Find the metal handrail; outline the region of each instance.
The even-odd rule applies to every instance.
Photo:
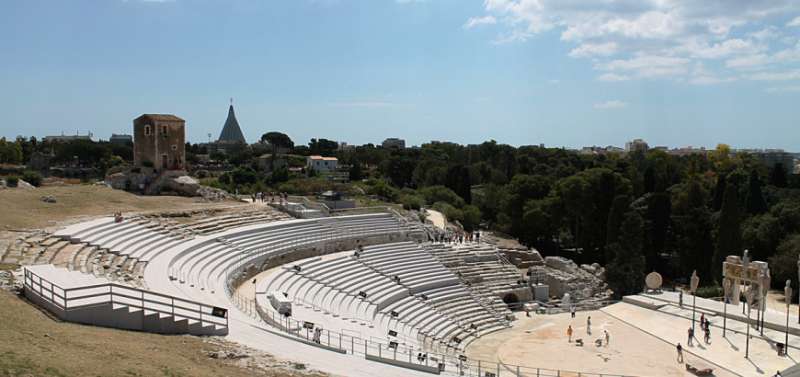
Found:
[[[106,283],[70,288],[64,288],[44,278],[24,267],[24,286],[48,301],[57,308],[66,312],[107,303],[111,305],[115,303],[163,314],[199,321],[201,325],[210,324],[228,328],[229,320],[227,316],[224,317],[224,322],[212,313],[215,306],[160,293],[148,291],[137,288],[125,286],[114,283]],[[107,300],[78,305],[69,305],[75,301],[107,296]],[[82,295],[70,296],[69,293],[101,289],[107,287],[107,292],[96,292]],[[119,298],[134,300],[134,302],[128,301],[115,300],[115,296]],[[168,301],[156,301],[152,296],[168,300]],[[62,294],[55,294],[56,289],[60,290]],[[167,311],[157,306],[168,307]],[[197,307],[188,307],[183,305],[193,305]],[[54,299],[59,298],[60,302]]]

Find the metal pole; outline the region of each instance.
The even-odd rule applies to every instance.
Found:
[[[746,323],[747,327],[746,342],[746,351],[745,358],[749,358],[749,351],[750,329],[751,325],[749,321],[750,319],[750,306],[748,303],[747,310],[747,319]]]
[[[695,327],[695,318],[696,300],[696,296],[695,292],[691,292],[693,293],[693,297],[692,324],[692,330],[694,333]]]
[[[789,306],[787,303],[786,330],[785,336],[784,351],[784,355],[788,357],[788,352],[789,346],[788,342],[789,322]]]
[[[726,329],[727,309],[727,297],[724,297],[723,300],[724,313],[723,316],[723,338],[726,337]]]

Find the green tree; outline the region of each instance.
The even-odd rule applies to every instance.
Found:
[[[711,268],[714,280],[721,279],[722,262],[727,255],[735,254],[737,255],[742,252],[742,232],[741,227],[743,212],[740,203],[738,191],[738,187],[734,184],[728,183],[724,194],[718,222],[718,228],[716,245]]]
[[[308,144],[311,155],[332,156],[335,154],[338,148],[338,142],[322,138],[320,139],[312,138]]]
[[[766,212],[768,208],[761,189],[762,184],[757,172],[752,169],[749,179],[749,186],[746,203],[747,203],[747,212],[750,214],[760,214]]]
[[[717,179],[717,183],[714,190],[714,195],[712,205],[712,209],[717,212],[722,207],[723,199],[726,189],[727,183],[727,179],[725,174],[719,174]]]
[[[788,180],[785,168],[782,163],[776,163],[772,168],[770,172],[770,184],[778,187],[783,188],[787,186]]]
[[[671,212],[671,202],[670,197],[667,193],[661,192],[655,192],[648,198],[646,227],[647,229],[647,249],[646,256],[647,268],[650,270],[663,270],[659,262],[659,255],[665,250],[670,226]]]
[[[777,249],[777,253],[768,259],[774,288],[780,288],[787,279],[791,279],[794,282],[797,278],[797,263],[800,252],[800,234],[795,233],[788,236],[781,242]],[[796,283],[792,285],[796,288]]]
[[[349,180],[353,182],[362,180],[363,178],[363,174],[361,165],[359,161],[357,160],[353,160],[351,164],[351,166],[349,170],[348,175]]]
[[[643,235],[644,221],[637,211],[630,211],[625,215],[620,231],[619,241],[611,245],[615,257],[608,265],[606,271],[606,279],[616,298],[627,295],[639,293],[644,285],[645,261],[643,255]]]
[[[445,182],[445,186],[451,189],[463,199],[465,203],[470,204],[472,200],[471,195],[471,186],[470,173],[469,169],[462,165],[456,165],[448,169]]]
[[[614,243],[618,242],[619,234],[625,214],[630,210],[630,197],[626,195],[619,195],[614,198],[607,223],[607,233],[606,246],[608,246]],[[614,257],[614,255],[610,254],[612,250],[610,248],[606,247],[605,261],[611,261]]]
[[[742,228],[742,234],[743,248],[748,249],[751,253],[753,260],[767,260],[767,258],[775,254],[777,247],[785,233],[778,218],[769,213],[753,216],[744,221]]]

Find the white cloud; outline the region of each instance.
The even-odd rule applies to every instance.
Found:
[[[619,109],[624,108],[628,106],[628,103],[618,100],[609,100],[611,101],[607,101],[599,103],[594,104],[594,109],[603,110],[608,110]]]
[[[774,39],[780,36],[777,28],[773,26],[769,26],[765,28],[755,32],[749,33],[748,36],[757,40],[762,41],[767,40]]]
[[[583,44],[572,50],[569,54],[570,57],[577,58],[581,58],[597,56],[608,56],[612,55],[616,52],[618,48],[616,42],[608,42],[606,43],[595,44],[589,43]]]
[[[629,76],[621,75],[613,73],[606,73],[597,77],[597,80],[601,81],[610,82],[616,82],[627,81],[631,79]]]
[[[627,59],[618,59],[596,65],[596,69],[603,71],[614,72],[621,72],[631,77],[642,78],[648,78],[671,77],[688,74],[690,60],[685,58],[665,56],[658,56],[642,55]]]
[[[761,67],[770,63],[770,57],[765,54],[757,54],[753,55],[748,55],[734,58],[730,59],[725,62],[725,66],[728,68],[745,69],[751,69],[755,67]]]
[[[734,55],[747,54],[753,54],[764,50],[765,46],[759,45],[752,42],[741,39],[729,39],[719,43],[709,44],[694,41],[686,43],[682,48],[686,49],[692,57],[704,59],[719,59]]]
[[[775,87],[770,87],[765,90],[768,93],[775,93],[800,92],[800,85],[796,85],[798,86]]]
[[[468,20],[463,26],[464,29],[470,29],[477,26],[495,24],[496,20],[494,16],[489,15],[481,17],[473,17]]]
[[[657,78],[682,82],[711,83],[729,81],[734,69],[773,70],[786,69],[775,64],[796,61],[793,48],[781,53],[781,41],[787,39],[792,46],[797,42],[796,33],[786,27],[800,26],[800,0],[613,0],[591,1],[569,0],[484,0],[485,16],[492,16],[495,23],[504,26],[492,43],[524,42],[545,32],[558,32],[562,42],[570,45],[569,57],[580,59],[590,59],[600,81],[625,81],[619,78],[632,79]],[[700,61],[709,62],[707,75],[695,75],[689,67]],[[787,23],[789,17],[797,17]]]
[[[783,81],[800,80],[800,69],[796,70],[787,71],[771,72],[760,72],[751,75],[747,77],[752,80],[761,81]]]

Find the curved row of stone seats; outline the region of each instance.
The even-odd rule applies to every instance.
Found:
[[[174,233],[160,224],[146,219],[133,218],[117,223],[111,217],[80,224],[76,227],[68,227],[55,233],[56,235],[75,243],[86,243],[97,246],[119,255],[146,261],[164,250],[174,247],[187,240],[186,236]],[[118,264],[124,263],[124,258],[114,262]]]
[[[422,246],[412,242],[375,246],[364,250],[358,260],[385,275],[398,278],[400,284],[407,286],[412,293],[420,292],[425,290],[458,283],[458,277],[429,255]]]
[[[266,259],[302,245],[309,245],[325,240],[351,237],[355,235],[368,236],[385,234],[390,231],[397,231],[397,220],[390,215],[377,214],[373,215],[361,215],[338,219],[334,222],[339,225],[350,221],[357,222],[357,226],[350,228],[348,232],[337,231],[327,219],[304,221],[283,222],[245,227],[240,231],[200,243],[186,249],[170,261],[169,269],[174,279],[204,288],[213,286],[217,281],[222,281],[230,266],[242,261],[247,261],[252,264],[261,263]],[[253,255],[258,255],[258,261],[253,261]]]
[[[444,316],[453,317],[462,329],[467,328],[469,333],[491,331],[505,327],[501,318],[479,302],[470,290],[462,286],[458,277],[440,263],[421,246],[405,242],[400,248],[394,248],[388,245],[373,246],[364,250],[359,259],[379,272],[391,276],[397,276],[401,284],[409,284],[414,293],[423,294],[430,299],[426,304],[433,306]],[[469,335],[452,328],[440,325],[422,329],[425,334],[441,341],[446,341],[452,336],[462,339]],[[409,308],[392,306],[384,309],[384,312],[404,310]],[[446,304],[436,296],[446,291]],[[456,331],[455,335],[446,331]]]
[[[370,246],[362,251],[357,261],[352,255],[333,259],[308,261],[297,272],[293,266],[287,266],[277,275],[269,289],[275,289],[333,315],[368,320],[388,330],[395,330],[412,338],[422,335],[432,343],[448,344],[454,338],[463,339],[482,331],[504,328],[495,318],[473,300],[468,291],[458,284],[458,279],[429,256],[416,244],[408,242]],[[449,279],[444,283],[451,294],[451,301],[437,309],[436,304],[439,299],[434,288],[430,290],[435,297],[426,302],[419,297],[423,295],[412,296],[406,287],[400,284],[388,275],[373,268],[366,269],[358,266],[367,259],[381,267],[385,259],[395,264],[412,254],[415,264],[424,263],[428,268],[438,272],[433,279]],[[397,268],[414,269],[404,264],[388,271],[393,274]],[[367,295],[366,299],[358,297],[358,293],[364,291]],[[398,312],[398,317],[392,317],[391,311]],[[373,308],[386,307],[374,313]],[[477,331],[473,329],[469,325],[476,325]],[[408,278],[400,277],[401,282]]]
[[[282,266],[279,272],[274,273],[262,289],[266,292],[277,292],[284,293],[296,302],[307,305],[316,311],[356,323],[379,329],[375,332],[387,340],[386,335],[390,329],[398,332],[397,339],[401,339],[403,344],[417,346],[419,332],[412,322],[399,317],[394,319],[390,326],[391,314],[375,312],[376,302],[382,296],[398,294],[404,298],[411,298],[406,289],[397,285],[394,281],[363,267],[358,275],[351,275],[345,272],[351,270],[353,266],[359,266],[351,256],[329,260],[315,259],[289,265]],[[355,281],[348,281],[350,276],[371,275],[374,283],[363,288],[376,294],[369,294],[364,298],[358,295],[360,287]],[[326,271],[335,273],[341,271],[341,277],[325,277]],[[446,320],[426,307],[428,316]],[[299,267],[300,271],[295,270],[295,266]]]
[[[397,284],[392,280],[371,270],[348,255],[329,260],[322,260],[311,262],[302,267],[302,271],[289,272],[305,278],[306,282],[298,282],[281,288],[294,297],[302,295],[304,301],[333,315],[362,320],[372,323],[378,307],[389,301],[398,299],[409,295],[408,290]],[[366,299],[360,296],[361,291],[367,295]]]
[[[399,332],[394,335],[390,335],[387,329],[379,326],[369,326],[368,322],[354,320],[337,316],[307,303],[303,298],[312,296],[307,290],[292,288],[296,285],[303,284],[313,289],[317,283],[299,274],[294,273],[294,266],[299,266],[304,270],[321,260],[318,256],[278,268],[274,273],[258,282],[256,289],[256,304],[262,317],[273,321],[280,316],[270,303],[267,295],[271,293],[278,294],[284,294],[293,301],[292,316],[295,321],[306,321],[314,323],[316,327],[324,328],[333,332],[333,345],[337,342],[339,334],[344,334],[344,343],[349,344],[351,341],[350,337],[369,340],[370,344],[383,344],[385,348],[390,342],[397,342],[401,348],[408,348],[414,350],[422,350],[415,337]],[[297,292],[298,296],[293,296],[286,291]]]
[[[493,245],[482,243],[471,243],[463,245],[454,245],[432,244],[427,247],[434,257],[464,280],[483,304],[489,307],[499,315],[510,319],[511,313],[506,304],[500,300],[501,295],[511,289],[525,288],[524,279],[518,269],[500,256],[499,250]]]
[[[51,264],[56,267],[65,268],[72,271],[79,271],[99,277],[103,277],[115,282],[124,283],[136,286],[142,286],[141,275],[134,271],[139,260],[128,258],[114,262],[118,256],[96,246],[85,243],[73,243],[61,237],[46,233],[35,233],[34,235],[26,237],[11,245],[5,252],[2,261],[6,263],[17,263],[23,265],[34,265]]]
[[[178,227],[197,234],[211,234],[242,226],[290,219],[289,216],[281,212],[273,210],[265,206],[263,210],[242,212],[230,215],[214,216],[210,216],[199,220],[178,225]]]

